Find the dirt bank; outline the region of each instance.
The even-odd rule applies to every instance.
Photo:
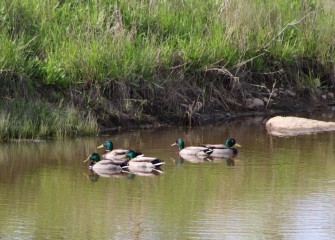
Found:
[[[192,126],[202,124],[213,121],[230,120],[243,116],[262,115],[273,115],[277,114],[322,111],[330,110],[335,107],[335,100],[332,88],[323,88],[293,87],[281,85],[277,86],[273,84],[269,86],[261,83],[231,82],[228,86],[216,83],[210,87],[206,86],[202,89],[195,82],[189,81],[185,81],[189,86],[181,86],[176,83],[175,87],[168,84],[162,86],[162,88],[151,88],[144,85],[135,89],[128,86],[106,85],[99,88],[88,88],[84,96],[76,94],[76,90],[72,92],[70,101],[74,102],[78,106],[84,106],[83,111],[90,109],[98,119],[101,133],[111,132],[120,128],[146,128],[155,126],[170,125],[185,125]],[[95,100],[87,104],[87,99],[95,99]]]
[[[84,115],[89,113],[96,117],[102,133],[120,128],[147,127],[166,125],[185,125],[192,126],[212,121],[227,120],[242,116],[251,116],[257,114],[272,115],[278,113],[291,113],[323,111],[335,108],[335,85],[334,70],[332,63],[318,63],[313,59],[298,59],[289,65],[276,61],[269,56],[268,60],[269,72],[258,72],[252,71],[252,62],[245,63],[238,68],[226,69],[222,67],[208,68],[186,72],[179,64],[170,69],[157,69],[151,80],[140,77],[133,81],[114,79],[102,82],[92,79],[67,89],[62,89],[58,86],[40,85],[39,90],[42,99],[57,104],[61,101],[69,103],[81,111]]]

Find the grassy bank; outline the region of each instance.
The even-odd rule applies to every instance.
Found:
[[[46,139],[52,137],[65,137],[78,136],[93,135],[97,133],[97,129],[96,120],[91,115],[86,118],[81,118],[77,110],[68,106],[66,107],[52,107],[48,104],[39,101],[29,102],[24,102],[21,100],[6,103],[1,105],[0,120],[0,138],[4,140],[9,139],[25,139],[29,138],[38,139]]]
[[[0,4],[0,78],[2,82],[0,90],[4,104],[10,99],[39,99],[46,100],[50,106],[56,106],[64,99],[82,113],[81,119],[87,119],[92,114],[97,118],[99,123],[109,127],[147,121],[153,118],[160,120],[167,118],[182,118],[201,105],[201,109],[224,109],[229,111],[235,106],[242,106],[238,102],[243,93],[240,82],[263,84],[269,88],[277,81],[286,86],[330,87],[334,85],[334,80],[328,77],[334,75],[334,50],[335,4],[329,0],[288,1],[284,0],[268,1],[215,1],[192,0],[188,1],[144,1],[78,0],[74,1],[56,0],[3,0]]]

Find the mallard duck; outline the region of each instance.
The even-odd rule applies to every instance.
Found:
[[[126,156],[128,149],[113,149],[113,145],[112,141],[108,140],[106,140],[103,144],[97,147],[98,148],[105,148],[106,152],[102,155],[102,159],[104,159],[113,160],[119,164],[123,163],[124,161],[129,159],[130,158]],[[140,155],[141,153],[139,152],[135,152]]]
[[[212,158],[221,158],[228,159],[236,157],[238,154],[238,150],[234,147],[240,147],[242,146],[238,144],[234,138],[227,138],[225,144],[204,144],[200,146],[206,147],[213,150],[213,151],[210,156]]]
[[[93,153],[89,155],[89,157],[83,162],[91,161],[89,167],[89,169],[92,169],[93,171],[97,171],[101,172],[101,170],[109,171],[114,172],[121,172],[124,165],[125,164],[117,164],[112,160],[101,160],[100,155],[97,153]]]
[[[177,145],[180,151],[179,150],[179,155],[185,159],[189,159],[192,155],[195,155],[199,157],[207,157],[211,155],[213,151],[213,150],[207,147],[201,146],[193,146],[185,147],[185,145],[183,139],[180,138],[176,140],[177,141],[170,146],[174,146]]]
[[[156,168],[166,163],[164,161],[163,163],[160,159],[153,157],[146,157],[142,155],[139,155],[136,151],[132,150],[129,150],[126,154],[126,155],[129,159],[124,162],[122,168],[131,167],[134,169],[135,168]]]

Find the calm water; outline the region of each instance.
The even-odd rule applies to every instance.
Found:
[[[232,123],[218,123],[191,129],[173,128],[133,131],[109,136],[116,147],[130,147],[142,150],[146,155],[159,157],[167,163],[162,167],[163,173],[156,175],[117,175],[106,177],[91,175],[82,161],[108,137],[89,138],[61,141],[52,141],[45,143],[8,143],[0,145],[0,239],[332,239],[335,235],[335,132],[285,138],[271,137],[266,132],[263,118],[259,118],[236,121]],[[240,153],[235,161],[200,162],[196,163],[178,159],[177,149],[170,146],[177,137],[182,137],[187,145],[196,145],[202,143],[223,143],[227,136],[233,136],[242,146]]]

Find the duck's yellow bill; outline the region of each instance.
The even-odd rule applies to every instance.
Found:
[[[178,144],[177,143],[174,143],[170,146],[174,146]]]
[[[98,148],[103,148],[105,146],[103,144],[97,147]]]
[[[87,159],[82,162],[86,162],[90,160],[89,156]]]
[[[237,147],[241,147],[243,146],[237,143],[234,145]]]

